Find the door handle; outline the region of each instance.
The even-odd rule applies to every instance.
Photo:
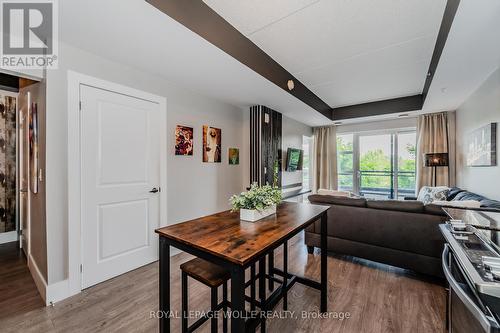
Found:
[[[155,187],[154,187],[153,189],[148,192],[153,193],[157,193],[161,191],[157,188]]]

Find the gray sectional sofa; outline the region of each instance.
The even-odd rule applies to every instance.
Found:
[[[427,275],[442,277],[441,263],[440,259],[444,244],[444,240],[437,226],[448,219],[440,206],[431,204],[427,205],[415,200],[400,201],[392,200],[369,200],[362,198],[353,198],[314,194],[309,196],[309,201],[314,204],[327,205],[332,206],[328,213],[328,249],[334,253],[350,255],[412,270]],[[451,188],[448,194],[447,201],[476,200],[481,202],[481,210],[500,210],[500,202],[488,199],[476,194],[457,188]],[[320,226],[319,221],[307,229],[305,233],[305,242],[310,253],[316,247],[320,247]]]
[[[440,257],[444,244],[444,240],[437,226],[445,221],[446,217],[440,206],[430,205],[424,206],[420,201],[368,200],[361,198],[338,197],[326,195],[309,195],[309,201],[314,204],[330,205],[332,209],[328,210],[328,249],[334,253],[350,255],[396,266],[413,270],[424,274],[442,277]],[[320,247],[320,225],[319,221],[307,229],[305,233],[305,242],[310,252],[316,247]]]

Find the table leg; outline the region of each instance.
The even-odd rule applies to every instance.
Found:
[[[259,262],[259,297],[261,306],[260,309],[261,310],[260,331],[261,333],[265,333],[266,329],[266,320],[264,316],[264,314],[266,311],[266,281],[265,272],[266,268],[265,255]]]
[[[233,266],[231,269],[231,309],[232,313],[231,320],[231,333],[240,333],[245,332],[245,272],[243,268],[238,266]]]
[[[216,316],[218,301],[218,288],[216,287],[212,287],[211,290],[211,306],[212,318],[210,319],[211,323],[211,333],[217,333],[218,329],[218,320]]]
[[[274,269],[274,251],[271,250],[269,253],[268,258],[268,272],[271,277],[274,277],[273,271]],[[269,289],[269,291],[273,291],[274,289],[274,280],[271,278],[268,283]]]
[[[181,274],[181,285],[182,293],[181,297],[182,301],[181,300],[182,306],[182,311],[181,328],[181,332],[184,333],[188,331],[188,277],[186,272],[182,271]]]
[[[254,311],[255,309],[256,291],[255,283],[256,277],[256,271],[255,262],[251,267],[251,301],[252,299],[251,307],[251,311]]]
[[[282,291],[283,297],[283,310],[287,312],[287,301],[287,293],[288,273],[288,243],[286,240],[283,245],[283,270],[284,274],[283,279],[283,287]]]
[[[170,250],[169,245],[166,240],[162,236],[159,239],[159,298],[159,308],[160,312],[159,325],[160,333],[170,333],[170,264]]]
[[[321,302],[320,309],[322,313],[327,312],[327,297],[328,289],[327,266],[327,214],[326,212],[321,215]]]
[[[228,313],[228,308],[227,304],[228,300],[227,293],[227,282],[224,282],[223,285],[223,301],[225,305],[223,307],[223,333],[227,333],[228,329],[227,319]]]

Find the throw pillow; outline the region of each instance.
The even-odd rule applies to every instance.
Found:
[[[433,187],[425,186],[421,188],[417,197],[417,200],[422,202],[425,204],[429,204],[434,202],[435,201],[446,201],[449,188],[444,186],[437,187]]]
[[[318,189],[317,194],[320,195],[328,195],[340,197],[352,197],[352,193],[347,191],[328,190],[326,189]]]
[[[453,207],[464,208],[480,208],[482,204],[478,201],[474,200],[465,200],[463,201],[433,201],[432,204],[443,206]]]

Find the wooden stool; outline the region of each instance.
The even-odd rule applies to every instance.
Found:
[[[230,278],[230,272],[222,267],[199,258],[195,258],[179,266],[182,272],[182,333],[192,332],[198,328],[210,318],[206,316],[199,319],[188,328],[188,288],[187,277],[189,276],[194,279],[211,288],[211,309],[212,313],[211,324],[211,332],[216,333],[218,329],[218,321],[214,314],[222,308],[225,313],[230,305],[227,299],[227,282]],[[221,303],[218,303],[218,287],[223,285],[223,299]],[[223,332],[227,333],[227,317],[224,313],[223,320]]]

